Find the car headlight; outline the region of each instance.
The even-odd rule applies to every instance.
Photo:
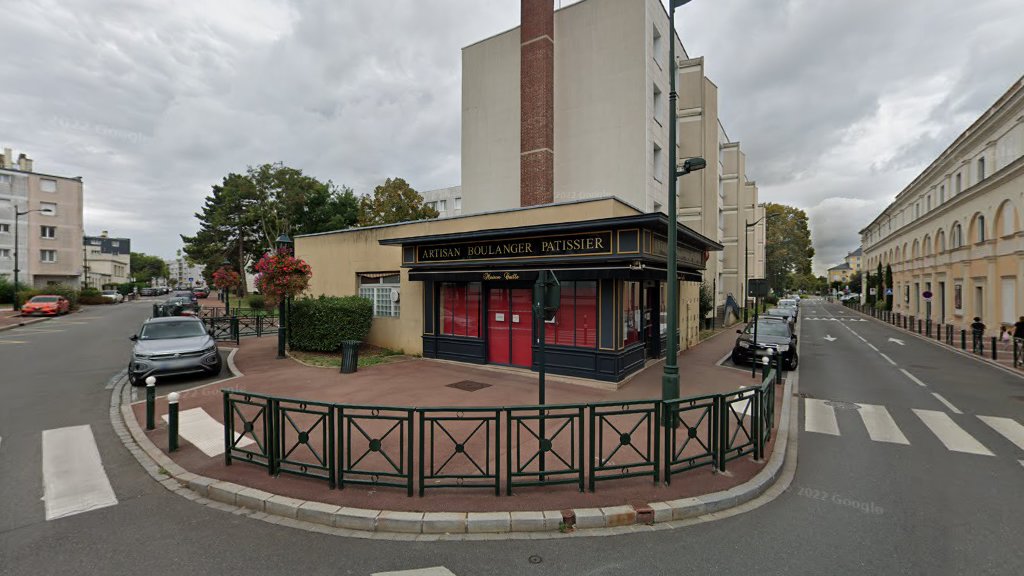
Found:
[[[217,353],[218,349],[216,345],[214,345],[204,350],[203,353],[204,354]]]
[[[777,349],[779,353],[784,353],[788,351],[789,349],[789,345],[782,344],[784,345],[779,345]]]
[[[739,342],[738,340],[738,345],[742,348],[748,348],[750,347],[750,343],[744,340],[740,340]]]

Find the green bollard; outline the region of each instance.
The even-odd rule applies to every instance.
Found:
[[[154,376],[150,376],[145,379],[146,385],[146,430],[155,430],[155,389],[156,379]]]
[[[177,392],[173,392],[168,395],[168,451],[171,452],[177,451],[178,447],[178,428],[179,400],[180,396]]]

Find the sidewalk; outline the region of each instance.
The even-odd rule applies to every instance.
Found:
[[[301,500],[362,509],[426,512],[498,512],[540,510],[593,509],[627,505],[634,510],[647,509],[648,504],[724,491],[747,482],[763,470],[774,448],[778,427],[766,447],[765,459],[756,463],[749,455],[729,462],[724,475],[707,466],[674,475],[670,487],[646,477],[600,481],[595,492],[579,492],[574,484],[539,487],[516,487],[512,496],[495,497],[493,489],[428,489],[424,497],[407,497],[404,489],[350,484],[339,490],[330,490],[326,481],[287,474],[271,477],[265,468],[238,461],[225,467],[223,454],[209,456],[182,437],[181,448],[172,455],[173,462],[191,473]],[[388,406],[495,406],[532,405],[536,403],[536,374],[425,359],[416,359],[364,368],[355,374],[341,375],[337,370],[300,365],[292,359],[276,359],[276,338],[252,338],[243,340],[233,360],[243,376],[181,394],[180,411],[200,408],[220,424],[223,420],[222,388],[315,401]],[[715,365],[733,346],[732,330],[727,330],[680,354],[681,397],[735,391],[761,382],[747,373]],[[549,404],[660,398],[662,362],[654,362],[616,392],[549,375],[546,398]],[[156,408],[158,427],[144,434],[166,454],[167,430],[159,415],[167,414],[166,398],[158,398]],[[139,401],[130,406],[140,427],[144,428],[145,404]],[[467,381],[485,386],[470,393],[449,385]],[[780,421],[784,394],[779,387],[776,394],[776,424]],[[505,476],[505,452],[490,456],[501,465],[500,476]],[[312,437],[309,446],[319,449]]]

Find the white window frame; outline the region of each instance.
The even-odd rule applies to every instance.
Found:
[[[0,258],[5,259],[10,259],[12,258],[11,253],[11,249],[5,248],[0,248]]]
[[[57,204],[48,202],[40,202],[40,213],[45,216],[57,216]]]
[[[437,200],[437,205],[436,210],[440,213],[442,214],[446,212],[446,208],[447,204],[446,200]]]
[[[40,228],[40,237],[46,239],[55,239],[56,235],[57,227],[55,226],[42,225]],[[48,230],[51,234],[47,235]]]
[[[0,223],[0,233],[10,233],[10,224],[8,223]]]
[[[392,317],[396,318],[400,316],[400,302],[392,302],[391,298],[392,290],[400,290],[400,283],[383,283],[383,278],[378,278],[382,283],[376,284],[362,284],[362,277],[360,275],[359,296],[370,300],[373,305],[373,317]],[[388,276],[399,276],[400,272],[394,272],[393,274],[389,273]]]
[[[40,251],[40,261],[46,263],[57,263],[57,250],[51,249],[44,249]],[[47,259],[46,256],[48,255],[52,255],[52,259]]]
[[[40,178],[40,191],[47,193],[57,193],[57,181],[54,179],[44,178]],[[52,189],[46,189],[49,188],[45,184],[52,183]]]

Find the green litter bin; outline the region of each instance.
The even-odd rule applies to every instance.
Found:
[[[349,340],[342,341],[342,360],[340,372],[343,373],[354,373],[357,371],[358,357],[358,348],[361,341]]]

